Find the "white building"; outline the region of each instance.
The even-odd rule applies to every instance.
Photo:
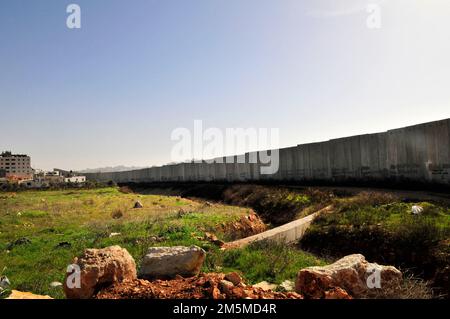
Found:
[[[56,185],[54,184],[59,184],[64,182],[64,177],[60,175],[60,172],[58,171],[49,171],[44,173],[43,179],[51,184]]]

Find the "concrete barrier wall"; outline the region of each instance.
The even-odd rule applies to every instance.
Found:
[[[252,163],[250,159],[250,153],[245,154],[245,163],[238,162],[239,156],[232,156],[233,163],[227,162],[227,158],[222,158],[222,163],[212,163],[202,162],[174,164],[125,172],[107,173],[91,173],[85,174],[88,180],[124,182],[141,182],[186,181],[190,182],[201,181],[263,181],[267,180],[282,181],[325,181],[338,182],[350,180],[363,181],[412,181],[426,183],[450,184],[450,119],[443,120],[390,130],[386,132],[333,139],[325,142],[305,144],[279,149],[279,171],[272,175],[261,174],[260,168],[265,165],[260,162]]]

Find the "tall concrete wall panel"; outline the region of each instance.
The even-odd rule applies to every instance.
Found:
[[[266,180],[287,181],[329,180],[335,182],[350,180],[366,181],[370,180],[389,181],[393,180],[422,182],[429,183],[450,184],[450,119],[444,120],[395,129],[380,133],[370,134],[334,139],[324,142],[305,144],[279,149],[279,169],[275,174],[267,175],[261,173],[261,168],[268,165],[262,163],[257,152],[237,156],[223,157],[221,162],[205,161],[173,164],[131,171],[110,173],[86,173],[88,180],[125,182],[196,181],[262,181]],[[256,155],[257,162],[249,160]],[[244,157],[245,163],[241,162]]]

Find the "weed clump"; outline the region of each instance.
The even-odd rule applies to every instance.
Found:
[[[117,209],[113,211],[111,215],[112,218],[114,219],[118,219],[122,218],[124,214],[122,210],[121,209]]]

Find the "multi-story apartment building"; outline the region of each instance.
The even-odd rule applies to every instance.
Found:
[[[31,179],[33,176],[33,170],[31,167],[31,159],[28,155],[13,154],[10,152],[2,152],[0,155],[0,171],[4,172],[7,178],[27,179]]]

